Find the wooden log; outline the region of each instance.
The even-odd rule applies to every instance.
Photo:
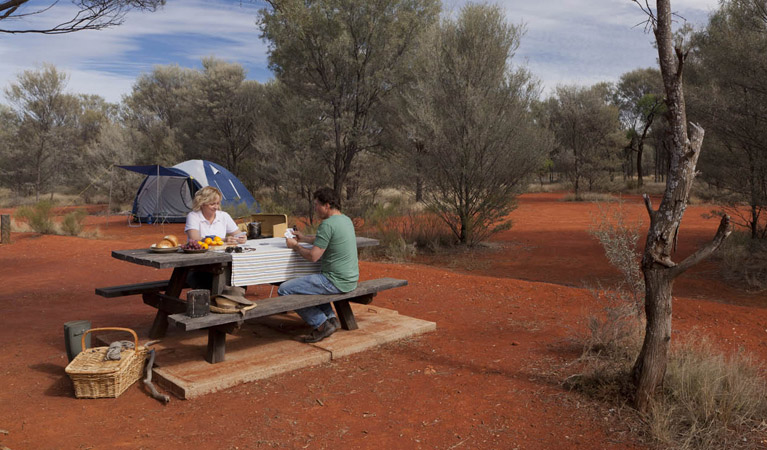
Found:
[[[0,216],[0,243],[5,244],[10,244],[11,242],[10,238],[11,224],[10,215],[4,214]]]

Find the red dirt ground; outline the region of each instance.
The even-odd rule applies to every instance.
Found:
[[[77,400],[64,369],[67,363],[63,340],[63,322],[87,319],[94,325],[148,329],[155,312],[136,297],[104,299],[93,294],[95,287],[161,279],[170,273],[111,259],[110,250],[148,246],[166,233],[182,234],[182,224],[128,228],[124,217],[89,217],[90,225],[100,228],[100,240],[16,233],[11,245],[0,245],[2,323],[0,327],[0,449],[252,449],[256,448],[555,449],[646,449],[629,433],[631,412],[601,406],[560,386],[562,381],[577,370],[572,363],[581,354],[576,339],[585,334],[584,318],[600,309],[584,285],[617,280],[618,274],[607,264],[599,244],[587,234],[596,205],[560,202],[561,194],[526,194],[512,215],[515,227],[492,240],[498,245],[473,256],[442,257],[432,265],[361,262],[362,279],[386,276],[409,279],[409,286],[376,296],[375,304],[436,323],[438,331],[341,359],[187,401],[173,398],[167,406],[151,399],[138,382],[117,399]],[[713,263],[706,263],[684,275],[675,285],[674,321],[675,337],[698,328],[726,349],[744,348],[767,362],[767,299],[764,293],[745,293],[722,282]],[[679,260],[713,235],[718,221],[700,217],[709,207],[690,206],[686,213],[680,235]],[[635,217],[647,218],[640,199],[626,198],[626,206]]]

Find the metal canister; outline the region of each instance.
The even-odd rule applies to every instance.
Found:
[[[247,225],[247,239],[257,239],[261,237],[261,222],[249,222]]]

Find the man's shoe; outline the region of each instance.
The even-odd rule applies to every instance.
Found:
[[[322,325],[312,331],[312,333],[302,338],[302,341],[306,343],[315,343],[320,341],[333,334],[337,329],[337,328],[330,320],[326,320]]]
[[[336,329],[340,329],[341,327],[341,325],[339,319],[335,316],[332,317],[327,319],[327,321],[333,324],[336,328]]]

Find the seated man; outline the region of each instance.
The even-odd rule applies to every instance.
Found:
[[[337,294],[351,291],[356,288],[359,275],[355,230],[351,219],[340,212],[340,199],[331,188],[321,188],[314,193],[314,207],[318,217],[322,220],[315,237],[307,236],[300,232],[295,231],[296,239],[286,238],[287,246],[296,251],[303,257],[312,262],[321,261],[321,273],[292,279],[283,283],[278,290],[278,295],[303,294]],[[304,343],[318,342],[334,333],[340,325],[334,313],[331,304],[303,308],[296,311],[313,329],[312,333],[303,338]],[[299,242],[314,244],[311,248],[302,247]]]

